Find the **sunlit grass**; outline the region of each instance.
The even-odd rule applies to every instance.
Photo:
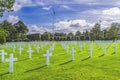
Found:
[[[73,46],[72,44],[69,44],[70,48],[69,49],[69,53],[67,54],[65,50],[60,44],[59,42],[56,42],[54,52],[53,50],[53,54],[50,58],[50,65],[48,66],[45,65],[45,60],[46,60],[43,54],[45,54],[46,50],[49,49],[52,44],[51,43],[42,49],[40,49],[40,53],[37,53],[36,49],[32,46],[32,48],[34,51],[31,59],[28,58],[28,54],[27,51],[28,47],[26,44],[21,57],[19,54],[17,48],[14,54],[14,57],[18,58],[18,62],[14,62],[14,72],[11,74],[7,73],[9,72],[9,63],[5,62],[6,63],[1,63],[0,61],[0,80],[119,80],[120,78],[120,45],[118,42],[117,45],[117,50],[116,54],[113,54],[114,50],[113,46],[114,46],[113,42],[107,49],[107,53],[104,57],[103,54],[103,46],[107,43],[102,43],[102,48],[100,48],[94,41],[93,46],[93,54],[92,58],[89,58],[89,51],[90,43],[89,43],[84,46],[83,47],[82,51],[81,52],[79,46],[78,42],[75,49],[76,51],[75,56],[75,60],[73,61],[71,61],[71,55],[70,53]],[[12,52],[11,49],[10,51],[6,51],[8,54]],[[6,58],[9,58],[9,55],[7,55]],[[0,49],[3,49],[1,46]],[[4,48],[6,50],[8,49]],[[1,61],[1,56],[0,59]]]

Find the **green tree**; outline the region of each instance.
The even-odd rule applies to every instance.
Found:
[[[77,31],[75,35],[75,39],[78,40],[80,40],[81,35],[80,31]]]
[[[117,39],[118,39],[119,30],[119,26],[120,26],[118,23],[112,23],[110,28],[108,30],[107,35],[108,39],[115,41]]]
[[[12,39],[16,39],[17,34],[16,33],[16,28],[11,24],[13,23],[10,23],[6,20],[1,23],[1,27],[7,31],[8,31],[9,35],[7,38],[7,41],[11,41]]]
[[[13,4],[14,4],[15,0],[0,0],[0,17],[2,17],[3,16],[4,11],[8,11],[9,12],[12,11],[11,8],[13,7]],[[1,30],[0,30],[0,36],[1,36],[0,39],[2,39],[0,40],[1,41],[1,40],[4,40],[3,42],[6,42],[5,40],[6,40],[6,38],[7,36],[6,36],[6,32],[3,31],[2,30],[5,30],[0,28]],[[1,42],[1,43],[3,43]]]
[[[15,0],[0,0],[0,17],[4,16],[3,15],[3,12],[6,11],[10,12],[11,10],[12,12],[11,8],[13,7]]]
[[[0,26],[0,44],[2,44],[6,42],[6,37],[9,35],[7,31]]]
[[[98,23],[96,23],[93,28],[92,28],[90,32],[90,36],[92,40],[100,40],[102,35],[101,34],[101,25]]]
[[[16,31],[18,35],[18,40],[21,40],[19,41],[27,39],[27,36],[25,36],[28,31],[29,31],[27,27],[22,21],[19,21],[15,24],[14,25],[16,29]]]
[[[44,32],[41,36],[41,40],[44,40],[42,41],[46,40],[50,40],[50,33],[48,32]]]
[[[36,33],[37,34],[31,34],[27,35],[27,38],[31,41],[37,41],[35,40],[40,41],[41,39],[41,35]]]
[[[67,40],[71,40],[70,41],[74,39],[74,37],[73,33],[68,33],[67,38]]]

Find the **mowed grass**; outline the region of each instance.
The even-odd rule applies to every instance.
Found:
[[[89,58],[89,53],[90,41],[89,43],[84,45],[82,51],[80,51],[80,48],[78,42],[75,48],[76,51],[75,56],[75,60],[73,61],[71,61],[71,55],[70,53],[73,46],[74,48],[74,45],[72,44],[68,44],[70,48],[69,49],[69,53],[67,54],[65,50],[60,44],[61,43],[57,42],[55,44],[55,48],[53,52],[53,54],[50,58],[50,65],[48,66],[45,65],[46,59],[43,55],[44,54],[45,54],[47,49],[49,49],[52,44],[53,43],[48,44],[48,45],[41,49],[40,48],[40,53],[37,53],[36,49],[32,45],[32,48],[34,51],[30,60],[28,57],[28,52],[27,54],[28,45],[26,44],[22,54],[20,57],[18,50],[15,51],[14,56],[14,57],[19,59],[18,60],[17,62],[14,62],[14,71],[11,75],[9,72],[9,63],[7,62],[1,63],[0,61],[0,80],[120,80],[120,43],[117,43],[117,51],[115,55],[114,52],[114,43],[111,43],[110,46],[107,46],[107,51],[105,56],[103,55],[104,49],[99,47],[99,46],[95,41],[93,44],[93,57],[91,58]],[[7,48],[1,47],[0,48],[0,49],[4,49],[8,54],[12,53],[12,50],[7,51]],[[102,43],[102,46],[107,45],[106,43]],[[4,57],[9,59],[9,55],[8,55]],[[1,56],[0,59],[1,61]]]

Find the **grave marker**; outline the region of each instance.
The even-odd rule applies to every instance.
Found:
[[[32,51],[30,46],[27,52],[29,53],[29,58],[32,58],[32,54],[33,50]]]
[[[75,51],[73,47],[71,53],[72,57],[72,61],[74,61],[74,57]]]
[[[50,53],[49,54],[49,49],[48,51],[47,49],[46,54],[42,55],[46,57],[46,65],[48,66],[50,64],[49,57],[53,55]]]
[[[9,62],[10,63],[9,66],[9,72],[12,73],[13,73],[13,68],[14,70],[13,66],[13,62],[18,60],[16,59],[18,58],[14,58],[12,53],[11,55],[10,53],[10,58],[5,60],[7,61],[5,62]]]
[[[4,56],[8,54],[3,51],[5,50],[1,50],[0,52],[2,52],[0,54],[2,58],[3,59],[1,59],[3,63],[4,61]]]
[[[106,55],[106,46],[104,46],[104,55]]]
[[[93,52],[92,43],[90,46],[90,58],[92,58],[92,50]]]
[[[19,53],[21,56],[23,48],[20,47],[19,49]]]

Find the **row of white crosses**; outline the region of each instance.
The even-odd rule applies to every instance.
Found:
[[[69,47],[67,43],[60,42],[61,45],[65,50],[68,55],[69,49]]]
[[[13,62],[18,60],[16,59],[18,58],[13,58],[13,54],[10,54],[10,58],[8,59],[6,59],[6,62],[10,62],[9,65],[9,72],[12,73],[13,71]],[[1,51],[0,55],[2,56],[2,62],[5,62],[5,54],[6,55],[8,54],[3,51],[5,50],[1,50],[0,53]]]
[[[46,54],[42,55],[46,57],[46,65],[49,65],[50,64],[49,57],[52,56],[52,52],[54,49],[54,45],[52,45],[49,50],[46,51]],[[13,58],[13,54],[10,54],[10,58],[5,61],[10,62],[10,66],[9,71],[11,74],[13,71],[13,62],[18,60],[16,59],[18,58]],[[2,62],[4,62],[4,56],[6,55],[4,51],[5,50],[1,50],[0,56],[1,54],[2,58]],[[31,58],[33,50],[32,50],[30,46],[28,48],[29,58]],[[72,59],[70,60],[74,61],[74,57],[75,51],[73,47],[71,51]],[[92,49],[92,44],[91,42],[90,49],[90,58],[92,58],[92,54],[93,48]],[[106,55],[106,46],[104,46],[104,55]],[[114,50],[116,53],[116,43],[114,46]],[[22,49],[20,46],[19,50],[20,48],[20,54],[22,50]]]
[[[11,55],[10,53],[10,58],[6,59],[6,62],[9,62],[9,72],[12,73],[13,73],[13,68],[14,70],[13,63],[15,61],[17,61],[17,58],[14,58],[12,53]],[[32,57],[32,53],[33,51],[29,45],[28,51],[29,55],[29,59],[30,58]],[[5,50],[1,50],[0,56],[1,54],[2,56],[2,62],[4,62],[4,56],[7,54],[3,51]],[[47,54],[46,58],[47,57],[46,65],[49,65],[49,58]],[[20,47],[19,49],[20,51],[20,56],[21,54],[21,53],[23,49],[23,48]],[[47,51],[47,53],[48,53],[48,52]]]

